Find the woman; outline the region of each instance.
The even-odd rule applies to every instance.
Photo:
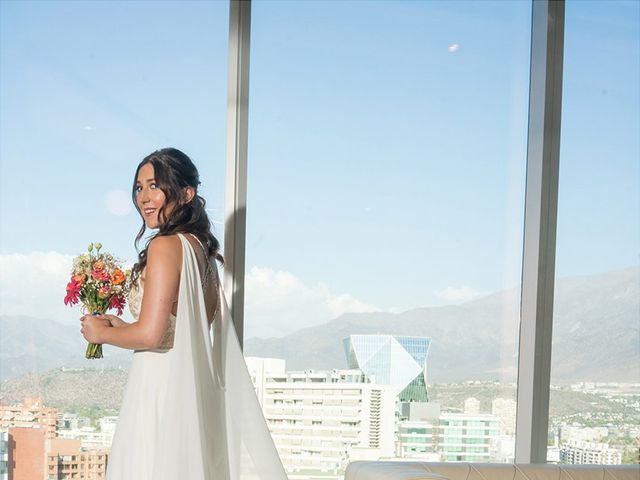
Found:
[[[188,156],[176,149],[166,148],[152,153],[139,164],[134,178],[133,195],[134,203],[144,222],[136,240],[136,245],[147,228],[158,230],[141,253],[132,271],[133,288],[129,297],[129,308],[136,321],[130,324],[113,315],[86,315],[81,318],[81,332],[87,341],[112,345],[133,350],[133,358],[107,466],[107,480],[174,480],[181,477],[191,480],[286,479],[286,475],[270,435],[245,364],[212,257],[222,262],[218,242],[211,232],[203,198],[198,195],[199,173]]]

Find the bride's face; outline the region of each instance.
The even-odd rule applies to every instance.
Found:
[[[147,227],[151,229],[157,229],[160,223],[165,221],[175,206],[175,202],[165,205],[166,198],[164,192],[156,186],[154,175],[154,168],[151,163],[147,163],[140,168],[136,182],[136,201]],[[159,209],[164,206],[163,218],[159,220]]]

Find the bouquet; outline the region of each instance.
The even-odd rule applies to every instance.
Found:
[[[121,266],[121,262],[108,253],[100,253],[101,243],[96,243],[94,252],[94,246],[92,242],[88,247],[88,253],[79,254],[73,261],[73,267],[70,281],[67,285],[64,301],[65,305],[72,306],[81,301],[83,305],[83,313],[91,312],[92,315],[104,314],[109,308],[117,308],[117,315],[122,315],[127,296],[131,287],[131,269],[123,270]],[[86,352],[85,357],[89,359],[96,358],[102,358],[102,345],[89,343]]]

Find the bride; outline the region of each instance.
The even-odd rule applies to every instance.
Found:
[[[144,222],[136,240],[136,245],[147,228],[159,230],[140,253],[132,272],[133,287],[128,300],[131,313],[136,321],[130,324],[113,315],[86,315],[81,318],[81,333],[88,342],[108,344],[134,351],[106,470],[106,480],[251,480],[283,480],[287,478],[269,431],[246,367],[213,258],[223,263],[217,239],[210,233],[211,225],[205,210],[205,201],[197,192],[200,183],[198,171],[187,155],[173,147],[152,152],[137,166],[133,189],[134,203]]]

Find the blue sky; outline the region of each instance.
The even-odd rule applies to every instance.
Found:
[[[318,323],[344,311],[397,310],[456,302],[515,286],[519,280],[524,192],[531,13],[530,2],[291,2],[255,1],[252,14],[247,255],[248,285],[248,334],[273,335],[286,310],[303,317],[299,325]],[[204,195],[222,241],[228,7],[227,2],[3,2],[0,6],[0,251],[15,272],[37,252],[57,254],[54,270],[94,240],[129,262],[135,259],[133,240],[142,222],[127,204],[136,164],[156,147],[175,146],[190,155],[200,170]],[[638,265],[640,240],[639,93],[639,4],[635,2],[574,2],[567,2],[557,264],[558,275],[586,274]],[[1,288],[3,306],[25,300],[8,273]]]

